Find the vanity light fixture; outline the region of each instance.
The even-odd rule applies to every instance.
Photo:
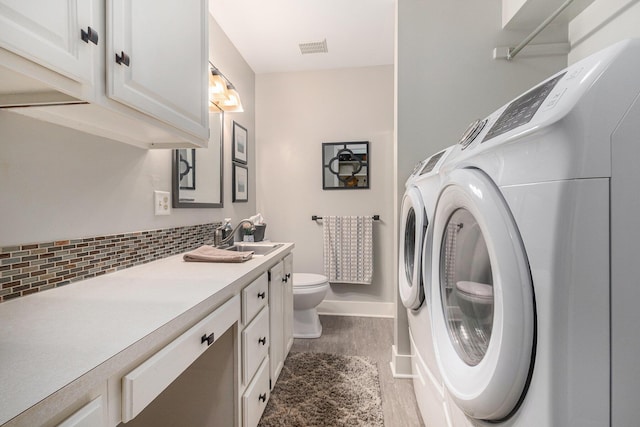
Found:
[[[220,111],[218,109],[228,112],[244,112],[240,97],[240,96],[231,82],[221,73],[219,69],[209,62],[210,67],[209,82],[209,99],[210,103],[215,104],[210,106],[210,110]]]
[[[241,102],[240,97],[234,86],[230,82],[227,86],[227,99],[222,101],[221,108],[226,112],[243,112],[244,110]]]
[[[226,90],[226,81],[222,75],[217,68],[211,66],[210,70],[209,79],[209,97],[210,101],[219,101],[223,100],[227,97]]]

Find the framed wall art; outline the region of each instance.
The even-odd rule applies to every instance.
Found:
[[[232,161],[240,163],[247,164],[247,157],[248,135],[247,129],[242,126],[233,120],[232,138],[233,152],[232,150],[233,156]]]
[[[232,180],[233,184],[232,201],[235,202],[248,202],[248,168],[242,165],[233,163],[233,167]]]

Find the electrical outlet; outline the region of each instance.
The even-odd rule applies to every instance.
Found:
[[[164,191],[154,191],[155,215],[170,215],[170,192]]]

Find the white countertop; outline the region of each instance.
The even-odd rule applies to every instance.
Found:
[[[240,287],[264,272],[294,247],[289,242],[267,256],[255,256],[247,262],[235,264],[183,262],[182,254],[13,300],[0,304],[0,424],[3,424],[132,346],[144,346],[144,340],[160,328],[180,318],[178,328],[187,327],[240,291]],[[156,336],[154,342],[163,339]]]

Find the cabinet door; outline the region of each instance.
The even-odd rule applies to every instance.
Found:
[[[283,303],[283,272],[283,262],[281,261],[270,270],[269,293],[270,323],[270,332],[271,342],[269,351],[270,357],[270,370],[273,387],[283,366],[284,360]]]
[[[165,122],[204,140],[208,139],[208,5],[206,0],[169,1],[145,0],[107,0],[107,29],[108,33],[106,53],[107,75],[107,96],[112,99]]]
[[[81,30],[88,32],[89,26],[98,36],[97,43],[102,42],[101,26],[100,22],[95,22],[93,16],[97,11],[98,0],[0,0],[0,47],[10,51],[77,81],[93,83],[94,56],[99,52],[95,44],[81,39]]]
[[[284,346],[284,359],[288,354],[293,344],[293,254],[289,254],[284,259],[284,271],[285,283],[283,297],[283,314]]]

